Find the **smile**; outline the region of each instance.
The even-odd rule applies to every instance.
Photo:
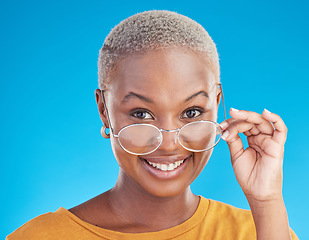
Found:
[[[186,159],[184,159],[179,161],[173,162],[175,163],[165,164],[155,163],[148,161],[145,159],[146,162],[150,165],[162,171],[171,171],[179,167]]]
[[[176,178],[182,174],[189,165],[193,157],[193,155],[185,156],[176,155],[174,156],[147,156],[147,160],[146,158],[139,157],[143,164],[142,164],[148,173],[149,173],[154,177],[161,180],[170,180]]]

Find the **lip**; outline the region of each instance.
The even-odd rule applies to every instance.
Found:
[[[167,180],[175,178],[182,174],[186,168],[188,164],[192,159],[192,155],[188,155],[190,156],[163,156],[149,157],[145,158],[139,157],[145,169],[154,177],[163,180]],[[167,164],[173,163],[177,161],[183,160],[184,159],[186,160],[179,166],[173,170],[169,171],[163,171],[154,167],[149,165],[146,161],[146,160],[154,163]]]
[[[192,155],[176,155],[172,156],[155,156],[149,157],[151,156],[143,157],[139,157],[142,159],[144,159],[150,162],[164,164],[168,164],[176,162],[187,158]]]

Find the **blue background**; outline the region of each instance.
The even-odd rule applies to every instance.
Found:
[[[109,140],[102,139],[100,132],[101,125],[95,102],[94,91],[97,86],[97,64],[98,52],[111,28],[122,20],[138,12],[155,9],[165,9],[175,11],[190,17],[203,25],[211,35],[217,45],[220,57],[223,84],[227,108],[232,107],[260,112],[265,108],[279,114],[284,120],[289,130],[285,153],[283,190],[291,226],[301,239],[309,239],[308,226],[309,179],[308,142],[308,73],[308,1],[268,1],[264,0],[240,1],[166,1],[162,0],[150,1],[38,1],[2,0],[0,4],[1,57],[0,61],[0,108],[1,112],[0,125],[0,153],[1,163],[0,174],[1,192],[0,201],[1,211],[0,235],[1,239],[29,220],[43,213],[57,210],[60,206],[69,208],[81,203],[111,188],[117,179],[118,167],[111,152]],[[249,208],[246,199],[235,179],[230,162],[229,152],[226,143],[222,141],[216,148],[209,164],[192,186],[193,191],[206,197],[222,201],[243,208]]]

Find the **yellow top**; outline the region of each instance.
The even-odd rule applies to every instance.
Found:
[[[200,202],[198,208],[192,217],[180,225],[164,230],[156,232],[142,233],[122,233],[101,228],[88,223],[82,220],[64,208],[59,208],[56,212],[44,214],[33,219],[15,231],[11,234],[7,236],[6,240],[53,240],[76,239],[80,240],[125,239],[130,239],[139,240],[143,239],[150,240],[177,239],[181,240],[208,239],[215,240],[222,239],[227,240],[232,239],[239,240],[243,239],[247,240],[256,239],[255,227],[252,216],[251,211],[239,209],[230,205],[200,197]],[[298,239],[294,232],[291,230],[293,240]]]

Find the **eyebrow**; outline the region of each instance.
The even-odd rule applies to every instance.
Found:
[[[135,97],[136,97],[144,101],[149,103],[153,103],[154,102],[150,99],[139,94],[132,92],[130,92],[123,98],[122,103],[128,101],[130,98]]]
[[[185,103],[186,102],[199,95],[205,96],[205,97],[209,98],[209,97],[208,93],[202,90],[198,92],[185,99]]]

